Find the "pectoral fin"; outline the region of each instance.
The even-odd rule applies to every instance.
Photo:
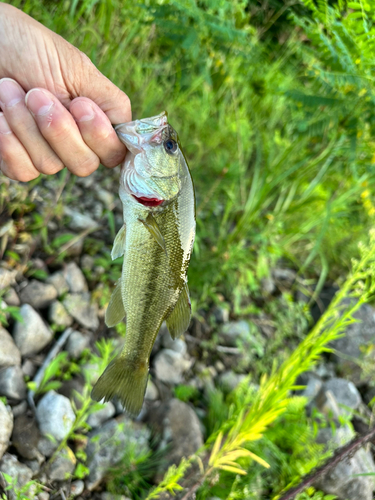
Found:
[[[125,312],[122,299],[121,288],[121,278],[117,283],[113,292],[110,299],[105,315],[105,322],[108,327],[114,326],[120,322],[125,316]]]
[[[139,219],[144,225],[165,253],[167,256],[167,251],[165,243],[165,241],[162,235],[159,227],[155,219],[151,213],[149,213],[149,214],[146,219],[147,220],[143,220]]]
[[[173,340],[181,336],[187,329],[189,325],[191,316],[191,304],[190,300],[188,286],[186,282],[181,292],[178,300],[173,310],[170,315],[166,319],[166,324],[170,334]]]
[[[112,260],[122,256],[124,254],[125,248],[125,244],[126,228],[125,223],[118,232],[116,236],[114,241],[112,250],[111,252],[111,256]]]

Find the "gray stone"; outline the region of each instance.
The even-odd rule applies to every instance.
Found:
[[[63,303],[69,314],[79,323],[83,326],[89,329],[95,330],[98,328],[99,324],[96,305],[90,303],[90,294],[86,292],[82,294],[68,294],[64,299]]]
[[[55,300],[57,296],[57,292],[55,288],[52,284],[46,283],[41,282],[36,280],[31,280],[19,293],[21,303],[30,305],[34,308],[44,308],[48,306]]]
[[[217,323],[221,324],[223,323],[227,323],[229,320],[229,307],[215,306],[212,312],[215,319]]]
[[[154,366],[156,377],[163,382],[171,384],[178,384],[182,382],[183,378],[183,374],[191,365],[191,361],[185,359],[183,355],[170,349],[162,349],[156,356],[154,360]]]
[[[228,370],[223,373],[218,377],[219,381],[219,383],[223,388],[226,392],[230,392],[234,390],[238,385],[241,382],[246,378],[246,375],[242,374],[237,374],[232,371],[233,370]]]
[[[18,461],[16,456],[6,453],[0,462],[0,471],[4,473],[9,475],[13,480],[16,480],[16,487],[21,488],[25,486],[32,478],[33,473],[31,469],[22,463]],[[10,496],[9,495],[10,500],[14,500],[17,496],[14,490],[9,490]],[[26,494],[26,492],[23,493]]]
[[[95,259],[91,256],[86,254],[81,257],[81,261],[80,261],[82,269],[91,270],[93,269],[95,263]]]
[[[98,189],[96,194],[99,200],[104,203],[105,207],[109,210],[113,210],[114,199],[114,195],[111,192],[101,188],[102,189]]]
[[[0,460],[4,454],[8,447],[13,428],[13,417],[11,412],[10,407],[6,407],[2,401],[0,401]]]
[[[145,399],[150,401],[154,401],[158,399],[159,395],[158,389],[152,381],[153,380],[149,379],[148,382],[145,395]]]
[[[115,415],[116,411],[115,407],[112,402],[108,402],[103,405],[104,407],[101,409],[89,415],[87,422],[93,429],[98,427],[102,425],[103,423],[111,418]]]
[[[331,392],[335,398],[338,404],[350,408],[354,410],[358,409],[362,401],[360,394],[352,382],[341,378],[333,378],[324,383],[323,390]],[[347,412],[346,408],[341,408],[343,412]]]
[[[13,306],[18,307],[21,303],[19,298],[14,288],[9,288],[5,294],[4,295],[4,299],[8,306]]]
[[[187,352],[187,347],[186,342],[182,339],[180,338],[173,340],[168,333],[168,334],[163,336],[162,340],[162,344],[164,348],[170,349],[176,352],[177,352],[183,356],[188,353]]]
[[[46,282],[52,284],[55,288],[59,297],[64,294],[68,292],[69,288],[65,278],[62,272],[59,271],[54,273],[47,278]]]
[[[51,480],[56,480],[61,481],[66,480],[70,478],[75,468],[76,463],[76,459],[74,453],[70,448],[66,447],[65,449],[61,451],[53,461],[48,464],[47,470],[48,478]]]
[[[168,448],[167,461],[166,466],[179,463],[183,457],[188,457],[197,451],[203,444],[203,437],[198,418],[193,409],[187,404],[177,399],[172,399],[167,402],[163,403],[149,416],[148,421],[152,428],[155,435],[161,437],[159,444],[158,449],[163,449]]]
[[[50,391],[45,394],[38,404],[36,410],[36,416],[40,430],[43,435],[50,435],[58,441],[61,441],[70,431],[75,420],[75,415],[70,402],[68,398],[59,394],[54,391]]]
[[[84,490],[84,482],[81,480],[75,480],[77,481],[73,481],[70,486],[70,495],[74,497],[79,496]]]
[[[306,397],[310,401],[314,399],[318,394],[322,387],[323,383],[320,377],[313,372],[306,372],[299,376],[296,383],[296,385],[306,386],[302,391],[296,391],[299,396]]]
[[[49,322],[57,326],[62,327],[69,327],[73,323],[73,319],[68,313],[62,303],[56,300],[50,305],[48,313]]]
[[[265,277],[261,279],[261,286],[262,292],[266,295],[270,295],[274,293],[276,289],[275,283],[271,276],[267,277]]]
[[[39,439],[37,444],[38,450],[44,457],[50,457],[58,447],[58,443],[56,441],[52,441],[52,440],[45,436],[41,436]]]
[[[34,418],[30,418],[25,413],[15,418],[12,438],[12,442],[20,455],[24,458],[31,460],[37,458],[39,454],[37,447],[40,436],[39,431]]]
[[[295,280],[297,275],[296,271],[290,269],[284,268],[276,268],[272,270],[272,274],[273,278],[277,281],[283,282],[286,284],[291,285]]]
[[[10,334],[0,325],[0,369],[8,366],[17,365],[21,365],[21,354],[19,350],[15,344]]]
[[[90,342],[90,338],[86,335],[85,335],[78,331],[73,331],[70,335],[66,347],[66,349],[72,358],[79,358],[84,350],[89,347]]]
[[[111,419],[99,428],[92,431],[88,434],[88,442],[86,450],[87,456],[87,466],[90,471],[89,475],[86,481],[86,486],[89,490],[93,490],[100,482],[105,475],[109,468],[119,462],[124,455],[127,448],[134,447],[136,457],[145,454],[149,449],[148,442],[150,432],[145,426],[132,421],[123,415],[117,419]]]
[[[238,346],[237,345],[238,340],[242,339],[246,339],[250,334],[250,327],[247,321],[241,320],[242,321],[230,322],[225,324],[220,328],[219,335],[220,340],[224,345],[232,347]]]
[[[87,229],[91,229],[98,227],[97,222],[91,218],[88,214],[78,212],[78,211],[74,210],[67,206],[65,206],[64,209],[65,214],[71,218],[68,223],[68,227],[73,230],[77,231],[81,231]]]
[[[375,332],[375,309],[367,304],[363,304],[353,315],[357,322],[350,324],[347,328],[345,336],[334,341],[331,345],[338,353],[338,355],[333,354],[333,359],[337,366],[339,372],[352,381],[357,386],[371,381],[372,377],[370,373],[365,373],[360,366],[365,364],[375,366],[375,351],[371,348],[374,344]],[[350,305],[350,299],[345,299],[342,304]],[[361,360],[360,364],[357,360]]]
[[[18,401],[26,398],[26,385],[24,381],[23,374],[22,370],[20,366],[9,366],[11,367],[4,368],[0,370],[0,395]]]
[[[28,405],[26,400],[23,400],[18,404],[12,407],[12,409],[13,417],[16,418],[21,415],[25,414],[28,408]]]
[[[16,283],[15,279],[17,274],[17,270],[9,270],[2,267],[0,267],[0,290],[2,290]]]
[[[80,269],[75,262],[71,262],[65,267],[64,272],[64,276],[68,285],[70,293],[78,293],[87,292],[88,288],[86,280],[84,275]]]
[[[53,338],[53,333],[45,324],[40,315],[34,310],[32,306],[28,304],[23,304],[19,310],[24,322],[16,321],[13,332],[13,336],[16,344],[23,356],[37,353],[43,349]]]
[[[337,495],[339,500],[353,499],[372,500],[372,492],[375,486],[374,477],[368,476],[354,477],[358,474],[369,473],[375,473],[375,467],[372,456],[370,451],[366,451],[362,448],[351,457],[342,461],[325,475],[317,480],[314,486],[328,494]],[[354,437],[354,433],[348,426],[337,428],[333,436],[331,428],[320,429],[317,440],[321,444],[328,444],[329,448],[334,449],[345,444]]]
[[[22,368],[23,374],[31,379],[33,378],[36,373],[37,369],[37,368],[33,362],[29,359],[25,359],[25,360],[22,365]]]
[[[37,499],[40,500],[49,500],[50,496],[49,492],[43,491],[41,492],[37,495]]]

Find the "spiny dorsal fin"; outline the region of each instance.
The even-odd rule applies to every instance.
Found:
[[[188,287],[187,283],[185,283],[178,300],[173,310],[170,314],[166,319],[166,324],[170,334],[173,340],[174,340],[181,336],[187,329],[189,325],[191,316],[191,306]]]
[[[143,220],[139,219],[145,226],[150,233],[165,253],[167,256],[167,252],[165,242],[160,230],[160,229],[155,219],[151,213],[149,213],[149,214],[146,219],[147,220]]]
[[[126,228],[125,223],[118,232],[116,236],[114,241],[112,250],[111,252],[111,256],[112,260],[122,256],[124,254],[125,248],[125,244]]]
[[[125,312],[122,299],[121,288],[121,278],[117,283],[113,292],[110,299],[105,315],[105,322],[108,327],[114,326],[120,322],[125,316]]]

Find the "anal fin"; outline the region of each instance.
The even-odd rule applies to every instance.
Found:
[[[121,291],[121,278],[117,283],[113,292],[110,299],[105,315],[105,322],[108,327],[114,326],[120,322],[124,317],[125,315]]]
[[[115,238],[112,249],[111,254],[111,256],[112,260],[116,259],[124,254],[125,248],[125,244],[126,228],[125,223],[118,232]]]
[[[188,287],[187,283],[185,283],[178,300],[173,310],[170,314],[166,319],[166,324],[169,332],[173,340],[174,340],[181,336],[187,329],[189,325],[191,316],[191,306]]]

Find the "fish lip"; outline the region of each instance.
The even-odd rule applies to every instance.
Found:
[[[133,198],[139,203],[147,207],[157,207],[161,205],[166,200],[161,199],[144,197],[138,197],[133,194],[132,193]]]

